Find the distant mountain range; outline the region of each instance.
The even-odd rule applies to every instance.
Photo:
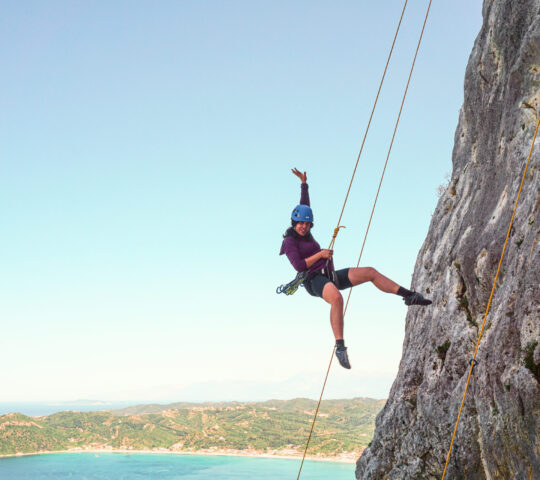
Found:
[[[142,385],[125,390],[102,392],[92,392],[91,398],[95,398],[124,403],[126,399],[133,399],[138,403],[149,403],[158,400],[162,402],[174,402],[176,398],[188,402],[201,403],[209,400],[216,401],[263,401],[269,399],[317,398],[320,392],[322,379],[320,371],[305,371],[280,380],[260,380],[254,379],[238,380],[228,379],[197,382],[185,385],[163,384]],[[354,369],[346,372],[338,370],[333,375],[325,391],[325,398],[356,398],[360,397],[379,398],[386,398],[392,384],[396,371],[372,366],[354,364]]]
[[[17,413],[0,416],[0,455],[92,449],[146,451],[150,450],[193,453],[218,453],[296,455],[302,454],[309,432],[316,402],[308,399],[299,398],[292,400],[274,400],[263,402],[178,403],[138,405],[122,409],[96,412],[62,412],[43,417],[30,417]],[[386,401],[364,398],[343,400],[327,400],[322,402],[309,454],[327,457],[343,456],[344,452],[357,457],[372,439],[375,417]]]

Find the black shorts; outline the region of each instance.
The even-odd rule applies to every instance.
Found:
[[[352,287],[351,283],[348,276],[349,268],[334,271],[333,280],[317,271],[314,275],[309,277],[303,284],[306,290],[310,295],[320,297],[322,298],[322,294],[324,287],[327,283],[332,282],[340,290],[346,289]]]

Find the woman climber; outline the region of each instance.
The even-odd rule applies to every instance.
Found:
[[[407,306],[416,305],[426,306],[433,303],[416,292],[403,288],[371,267],[348,268],[335,271],[332,259],[333,250],[322,249],[310,232],[313,227],[313,214],[310,204],[306,172],[301,172],[296,168],[291,171],[301,180],[301,191],[300,204],[295,207],[291,216],[291,226],[285,232],[280,254],[286,254],[293,267],[299,272],[305,272],[307,276],[302,283],[310,295],[320,297],[331,305],[330,316],[331,325],[336,341],[336,355],[342,367],[351,369],[343,337],[343,298],[339,290],[345,289],[370,281],[382,292],[397,294],[402,297]]]

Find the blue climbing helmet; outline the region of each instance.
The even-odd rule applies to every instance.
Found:
[[[291,215],[291,219],[295,221],[304,222],[313,222],[313,213],[311,208],[307,205],[299,204],[293,210]]]

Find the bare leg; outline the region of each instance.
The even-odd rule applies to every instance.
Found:
[[[331,326],[336,340],[343,340],[343,335],[344,324],[343,317],[343,298],[341,294],[334,284],[329,281],[323,288],[322,296],[325,301],[331,305],[330,318]]]
[[[360,268],[350,268],[348,275],[349,279],[353,286],[370,281],[380,290],[387,293],[398,293],[399,285],[383,275],[373,268],[371,267],[362,267]]]

